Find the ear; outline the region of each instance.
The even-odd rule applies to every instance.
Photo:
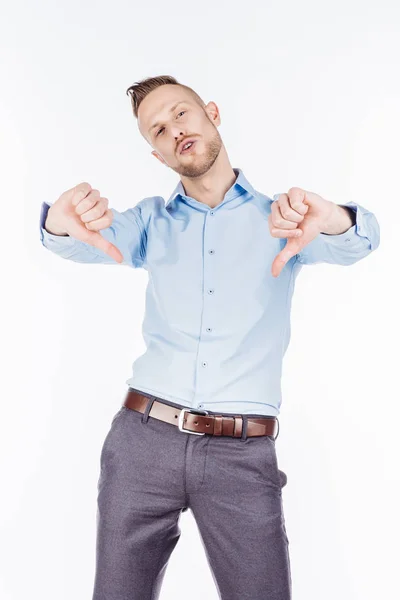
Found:
[[[204,107],[204,109],[208,115],[209,118],[215,126],[219,126],[221,124],[221,120],[219,111],[218,107],[215,102],[211,101]]]
[[[166,162],[154,151],[152,151],[151,154],[157,158],[162,164],[166,164]]]

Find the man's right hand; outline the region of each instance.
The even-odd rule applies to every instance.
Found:
[[[84,182],[65,192],[61,196],[49,209],[44,228],[51,233],[62,236],[66,234],[74,238],[97,248],[107,254],[117,262],[122,263],[124,258],[118,248],[108,241],[100,234],[99,230],[108,228],[111,224],[113,219],[112,211],[108,207],[108,199],[101,197],[99,190],[93,189],[88,183]]]

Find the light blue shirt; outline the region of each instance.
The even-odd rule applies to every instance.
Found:
[[[302,266],[323,262],[349,266],[378,248],[380,237],[378,222],[373,213],[353,202],[341,205],[350,207],[356,214],[356,223],[345,232],[337,235],[320,234],[286,264],[277,278],[271,275],[271,263],[287,242],[287,238],[275,238],[270,233],[268,219],[273,199],[254,189],[240,168],[234,168],[237,178],[220,204],[213,208],[186,195],[181,180],[167,202],[160,196],[147,197],[122,212],[112,209],[114,218],[111,226],[100,232],[103,237],[118,247],[124,258],[123,264],[135,268],[144,268],[148,273],[145,310],[142,331],[147,350],[133,362],[131,376],[125,381],[129,386],[185,406],[221,412],[267,415],[278,415],[281,407],[281,381],[282,363],[290,338],[290,310],[295,280]],[[77,239],[50,234],[43,228],[50,203],[43,203],[40,222],[40,235],[42,244],[60,257],[83,263],[119,264],[103,252]]]

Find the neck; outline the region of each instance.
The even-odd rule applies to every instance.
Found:
[[[189,178],[182,176],[181,181],[185,190],[185,194],[207,205],[212,208],[216,206],[222,202],[226,193],[232,186],[237,178],[237,175],[233,169],[225,152],[221,148],[221,152],[211,168],[202,176],[195,178]]]

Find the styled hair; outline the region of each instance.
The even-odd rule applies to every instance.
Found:
[[[194,99],[203,108],[205,104],[201,97],[191,88],[177,81],[177,79],[171,76],[165,75],[152,77],[136,82],[126,90],[126,94],[130,96],[134,116],[138,119],[138,110],[141,103],[150,92],[165,84],[171,84],[178,85],[187,90],[188,90]]]

